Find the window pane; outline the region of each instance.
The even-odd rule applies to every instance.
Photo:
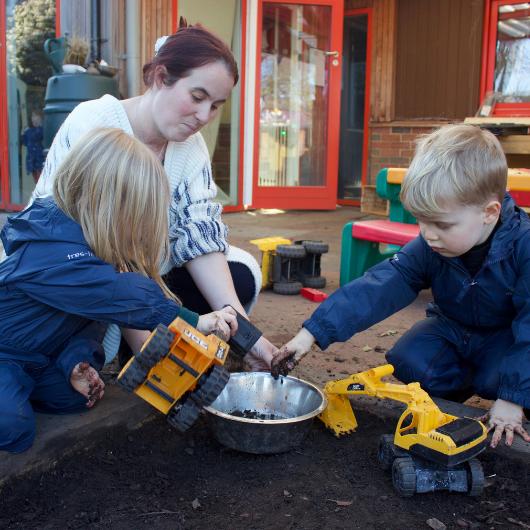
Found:
[[[530,102],[530,2],[499,6],[498,15],[494,91],[502,94],[498,100],[504,102]]]
[[[240,92],[241,82],[238,82],[229,99],[224,105],[216,118],[201,130],[209,151],[212,162],[213,175],[218,188],[217,200],[225,205],[236,205],[238,192],[239,156],[239,140]],[[241,63],[241,0],[222,0],[223,8],[219,9],[219,0],[178,0],[178,15],[185,17],[189,24],[200,23],[223,39],[230,46],[235,57],[240,71],[243,67]]]
[[[24,204],[28,201],[43,164],[42,131],[42,120],[47,79],[52,75],[52,69],[44,54],[43,47],[45,40],[55,36],[55,0],[7,0],[6,6],[7,82],[9,164],[11,203]]]
[[[263,7],[263,17],[261,57],[259,159],[259,186],[321,186],[325,184],[328,96],[329,60],[325,60],[330,47],[331,7],[265,3]]]

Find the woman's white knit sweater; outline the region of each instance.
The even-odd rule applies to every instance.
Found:
[[[221,219],[222,206],[213,201],[218,191],[213,180],[208,150],[201,134],[197,133],[182,142],[168,142],[164,164],[171,192],[171,202],[169,216],[170,261],[163,266],[161,272],[165,273],[174,266],[180,266],[198,256],[214,252],[222,252],[226,254],[228,250],[227,229]],[[87,131],[99,127],[112,127],[119,128],[133,136],[133,131],[124,108],[118,99],[110,95],[104,95],[99,99],[80,103],[68,116],[55,137],[46,159],[42,173],[31,199],[52,194],[55,171],[73,144]]]

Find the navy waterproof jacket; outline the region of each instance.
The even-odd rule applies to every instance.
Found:
[[[11,359],[47,365],[53,358],[68,379],[72,368],[78,363],[85,360],[94,346],[86,342],[82,332],[91,322],[96,321],[137,329],[152,330],[160,323],[167,325],[178,316],[197,326],[198,315],[167,299],[160,288],[154,281],[135,273],[118,273],[113,266],[95,256],[85,239],[80,225],[66,215],[57,207],[52,198],[48,197],[36,201],[24,211],[9,218],[0,235],[8,257],[0,265],[0,360]]]
[[[489,252],[479,272],[472,278],[459,258],[447,258],[431,250],[421,235],[403,247],[394,257],[371,268],[361,277],[340,288],[325,301],[304,324],[323,350],[335,341],[346,341],[353,335],[370,327],[410,304],[421,290],[431,288],[436,310],[445,316],[471,329],[512,328],[514,343],[509,351],[501,351],[499,398],[530,407],[530,221],[526,213],[517,207],[511,197],[506,193],[501,212],[501,223],[494,235]]]

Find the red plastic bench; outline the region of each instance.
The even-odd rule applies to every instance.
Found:
[[[419,235],[419,226],[417,225],[395,222],[388,220],[368,220],[354,222],[352,226],[352,237],[358,239],[375,242],[398,245],[401,247]]]
[[[409,224],[387,220],[367,220],[348,223],[343,227],[341,257],[340,284],[343,285],[356,278],[363,275],[368,268],[389,257],[396,251],[396,247],[381,249],[379,244],[393,245],[401,247],[419,235],[419,226],[415,224]]]

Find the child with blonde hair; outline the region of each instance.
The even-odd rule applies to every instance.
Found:
[[[494,431],[491,444],[494,448],[505,433],[506,445],[511,445],[515,432],[528,442],[530,435],[523,429],[524,409],[530,407],[530,220],[506,192],[507,166],[505,156],[497,139],[490,132],[468,125],[448,125],[421,139],[403,183],[401,194],[402,203],[418,220],[420,235],[400,250],[394,257],[371,268],[363,276],[342,287],[320,305],[296,336],[279,350],[272,363],[272,374],[287,373],[316,344],[323,350],[335,341],[344,341],[410,304],[422,289],[431,289],[434,301],[427,307],[427,318],[417,323],[399,339],[386,356],[395,369],[395,376],[405,383],[417,381],[433,396],[462,401],[474,394],[496,401],[485,419]]]
[[[76,412],[92,407],[104,395],[104,384],[98,373],[105,359],[101,343],[107,324],[113,323],[126,328],[152,330],[160,323],[167,325],[178,316],[205,333],[220,332],[227,338],[237,330],[235,311],[230,307],[200,316],[184,308],[166,287],[159,274],[159,266],[167,249],[169,189],[164,170],[155,155],[143,144],[120,129],[95,129],[86,134],[74,145],[57,170],[53,197],[38,199],[24,211],[10,218],[0,234],[7,256],[0,266],[0,449],[18,454],[32,445],[35,434],[34,410],[60,414]]]

